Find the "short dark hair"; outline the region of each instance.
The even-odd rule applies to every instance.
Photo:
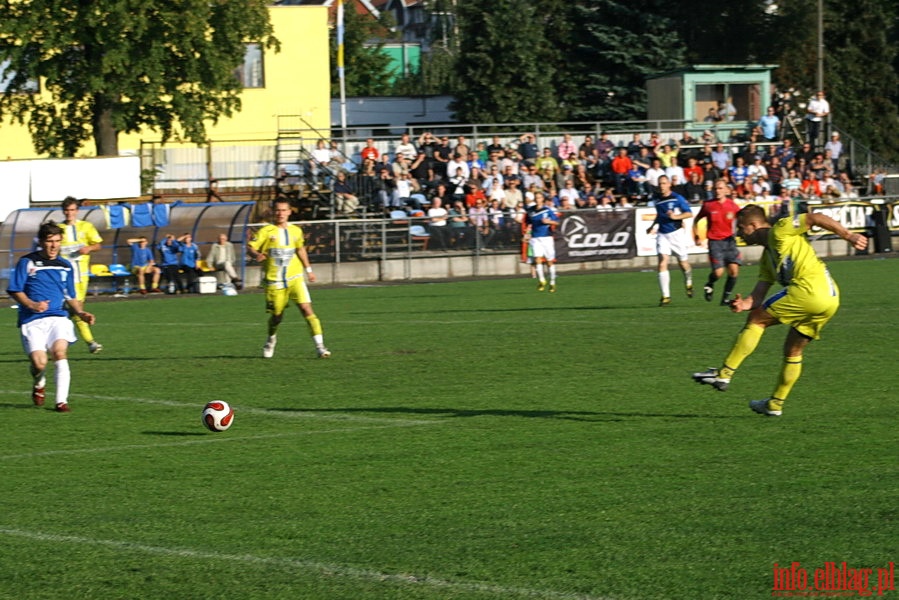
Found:
[[[62,209],[65,209],[72,205],[76,205],[76,206],[80,205],[78,200],[72,196],[68,196],[62,201],[61,205]]]
[[[63,235],[63,228],[58,225],[55,221],[50,220],[41,224],[38,233],[38,240],[43,241],[54,235]]]

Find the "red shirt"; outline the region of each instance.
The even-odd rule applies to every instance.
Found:
[[[360,154],[362,159],[364,160],[369,158],[376,161],[379,157],[379,152],[377,148],[373,147],[366,147],[361,150]]]
[[[694,222],[698,223],[703,217],[708,218],[708,227],[707,238],[713,240],[724,240],[734,235],[734,223],[739,207],[730,197],[723,200],[713,200],[705,201],[702,206],[699,213],[695,217]]]
[[[684,174],[687,181],[690,181],[692,173],[697,173],[699,177],[697,182],[702,183],[704,179],[704,173],[703,168],[697,165],[690,167],[684,167]]]
[[[633,166],[633,164],[630,158],[626,156],[624,157],[618,156],[612,160],[611,165],[612,171],[617,174],[622,175],[626,175],[630,171]]]

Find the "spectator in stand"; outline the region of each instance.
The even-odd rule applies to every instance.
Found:
[[[634,166],[633,162],[628,155],[627,147],[618,149],[618,155],[611,162],[611,170],[614,180],[616,194],[624,194],[629,193],[629,187],[630,173]]]
[[[819,152],[815,154],[809,163],[808,170],[814,171],[818,180],[822,180],[825,174],[832,172],[832,164],[828,161],[826,161],[823,154]]]
[[[723,143],[718,142],[711,154],[712,163],[723,173],[731,166],[731,157],[729,152],[725,147]]]
[[[840,160],[843,154],[843,145],[841,141],[839,132],[834,131],[831,135],[831,139],[825,144],[825,152],[830,151],[830,156],[829,157],[832,163],[832,169],[835,174],[842,170]]]
[[[563,137],[563,141],[559,143],[556,153],[560,161],[568,161],[571,156],[577,157],[578,148],[573,141],[571,134],[566,133]]]
[[[703,121],[709,123],[715,123],[720,121],[717,108],[711,106],[708,110],[707,114]]]
[[[786,177],[782,179],[781,188],[789,193],[796,191],[799,191],[802,185],[802,181],[799,177],[795,169],[788,169]]]
[[[506,214],[511,214],[511,212],[518,204],[523,203],[524,197],[517,180],[513,179],[507,183],[503,192],[503,198],[499,205]]]
[[[687,159],[687,166],[683,168],[684,175],[688,182],[691,181],[691,176],[695,173],[698,177],[699,184],[703,183],[704,175],[703,168],[698,163],[697,159],[691,156],[691,157]]]
[[[510,181],[514,179],[520,182],[521,178],[515,168],[518,165],[504,164],[504,167],[502,171],[503,183],[505,186]]]
[[[431,239],[435,240],[442,250],[446,250],[449,246],[449,232],[447,219],[448,215],[448,211],[443,206],[441,198],[436,197],[432,199],[431,207],[428,210],[428,227]]]
[[[468,212],[464,201],[455,201],[452,206],[448,209],[448,225],[451,238],[451,243],[454,248],[471,248],[473,244],[472,228],[469,221]]]
[[[536,165],[523,165],[521,171],[521,176],[522,184],[521,189],[530,189],[531,186],[539,183],[542,187],[542,179],[539,175]]]
[[[652,154],[656,156],[656,152],[661,148],[662,141],[658,132],[650,132],[650,138],[646,145],[649,147]]]
[[[498,154],[504,150],[504,147],[499,136],[493,136],[492,141],[486,148],[489,155],[494,153]]]
[[[662,166],[667,169],[678,162],[679,147],[675,145],[673,148],[670,144],[662,144],[660,149],[655,152],[656,157],[660,160]]]
[[[698,203],[707,200],[706,189],[702,179],[702,172],[690,171],[689,178],[687,183],[684,187],[684,196],[689,203]]]
[[[781,125],[780,119],[776,114],[774,106],[768,106],[765,116],[762,116],[758,123],[758,126],[761,130],[762,136],[765,141],[773,142],[777,140]]]
[[[549,172],[553,178],[561,168],[556,158],[552,156],[551,148],[544,148],[542,155],[535,163],[538,170],[545,179],[546,179],[545,173]]]
[[[374,140],[371,138],[367,138],[365,147],[360,151],[360,156],[364,163],[365,159],[370,159],[374,161],[377,161],[380,155],[380,152],[374,144]]]
[[[802,182],[800,189],[800,191],[804,197],[808,199],[821,198],[823,191],[820,186],[820,184],[814,171],[809,170]]]
[[[582,144],[578,148],[577,156],[580,162],[584,164],[589,156],[595,156],[595,147],[593,139],[591,135],[586,135]]]
[[[844,172],[840,172],[837,182],[838,188],[840,189],[842,198],[858,198],[858,194],[849,177],[848,173]]]
[[[654,158],[652,160],[650,168],[646,170],[645,174],[650,191],[650,193],[654,195],[659,193],[658,181],[660,177],[665,175],[665,171],[662,167],[660,159]]]
[[[797,159],[805,159],[806,163],[809,163],[814,158],[815,152],[811,143],[807,142],[802,144],[802,145],[797,153]]]
[[[485,169],[485,164],[480,158],[479,154],[475,151],[471,151],[468,155],[467,163],[469,168],[469,172],[471,171],[472,167],[476,167],[480,169]]]
[[[776,156],[772,156],[766,168],[768,179],[771,185],[772,191],[775,195],[779,195],[782,181],[785,176],[785,173],[781,165],[780,159]]]
[[[616,204],[616,199],[614,194],[612,188],[607,188],[598,199],[597,208],[598,211],[609,211],[614,209]]]
[[[598,167],[597,177],[604,180],[610,172],[610,166],[614,153],[615,144],[608,139],[608,132],[602,131],[599,138],[595,143],[595,155],[597,159]]]
[[[410,137],[408,133],[403,133],[401,136],[401,140],[394,150],[394,154],[399,156],[400,155],[404,156],[409,161],[413,160],[417,154],[417,149],[414,144],[410,141]]]
[[[806,179],[808,172],[809,168],[807,160],[803,157],[799,157],[796,161],[795,165],[797,173],[802,179]]]
[[[383,169],[378,172],[375,189],[375,196],[385,215],[388,215],[391,209],[403,208],[396,191],[396,180],[391,169]]]
[[[434,176],[432,165],[432,161],[428,160],[425,152],[419,151],[416,157],[409,166],[409,171],[413,177],[418,181],[421,186],[427,185],[428,183]]]
[[[634,133],[630,142],[627,147],[627,154],[632,158],[639,156],[641,148],[646,147],[646,144],[642,141],[640,133]]]
[[[499,165],[496,164],[492,165],[480,185],[486,190],[492,189],[494,183],[498,182],[500,186],[504,186],[504,179],[503,175],[500,171]]]
[[[467,157],[471,149],[467,140],[465,136],[461,135],[457,136],[456,143],[453,147],[452,151],[454,155],[458,155],[462,157]]]
[[[807,137],[813,149],[818,146],[818,138],[822,122],[830,115],[830,106],[823,91],[819,90],[813,98],[808,102],[806,111],[807,133]]]
[[[559,190],[559,199],[561,203],[564,200],[569,200],[572,206],[576,204],[580,197],[579,191],[575,188],[573,179],[567,179],[565,182],[563,187]]]
[[[333,190],[335,201],[335,207],[336,211],[345,215],[354,215],[359,206],[359,199],[354,189],[345,172],[341,170],[337,173],[336,178],[333,184]]]
[[[735,165],[728,169],[728,175],[730,182],[736,193],[742,196],[747,189],[746,184],[749,173],[748,167],[744,164],[744,160],[742,156],[738,155],[735,159]]]
[[[531,133],[528,133],[521,136],[519,140],[518,152],[521,157],[521,160],[529,165],[534,164],[539,154],[539,149],[535,142],[535,135]]]
[[[783,140],[782,145],[775,151],[775,155],[780,159],[782,164],[786,165],[789,160],[796,157],[795,149],[792,144],[792,140],[788,138]]]
[[[702,163],[703,169],[703,179],[704,183],[712,182],[716,181],[724,176],[724,173],[715,166],[714,162],[710,161]]]
[[[733,98],[729,96],[725,101],[719,102],[718,109],[718,120],[722,122],[730,122],[735,120],[737,113],[737,111],[733,104]]]
[[[692,136],[692,135],[688,130],[684,130],[681,138],[677,141],[676,145],[681,147],[692,145],[696,145],[699,143],[696,138]]]
[[[316,148],[312,151],[309,163],[310,170],[313,180],[313,189],[319,189],[323,184],[327,186],[330,181],[329,175],[330,151],[324,139],[319,139],[316,143]]]
[[[671,182],[673,191],[678,194],[685,196],[687,179],[683,169],[675,161],[673,164],[665,168],[665,173]]]
[[[748,166],[748,176],[751,181],[756,180],[759,176],[767,178],[769,173],[760,156],[755,156],[753,163]]]
[[[574,167],[574,178],[575,186],[583,195],[587,188],[592,186],[595,181],[585,165],[580,164]]]
[[[468,164],[463,155],[458,154],[454,154],[451,160],[446,165],[446,172],[450,174],[457,174],[460,168],[461,169],[466,180],[470,177],[470,169]]]

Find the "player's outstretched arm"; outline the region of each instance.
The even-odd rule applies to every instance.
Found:
[[[749,296],[744,298],[741,294],[736,294],[730,305],[731,311],[735,313],[751,310],[761,305],[771,286],[771,283],[766,281],[758,281]]]
[[[858,250],[864,250],[867,246],[868,241],[867,237],[861,234],[849,232],[841,223],[824,214],[812,212],[807,214],[806,222],[810,227],[817,226],[837,235],[841,238],[849,242]]]

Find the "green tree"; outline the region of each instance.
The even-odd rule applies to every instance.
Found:
[[[346,96],[372,96],[387,95],[392,87],[391,81],[395,74],[390,68],[390,58],[383,50],[385,40],[391,38],[392,18],[384,12],[378,21],[367,14],[361,15],[356,12],[352,3],[348,2],[344,12],[344,82]],[[340,80],[337,62],[337,35],[331,36],[331,97],[340,97]]]
[[[645,80],[649,76],[671,70],[684,65],[684,47],[671,20],[664,16],[658,8],[663,2],[646,1],[638,3],[628,0],[580,0],[572,5],[572,22],[579,24],[574,31],[574,50],[566,58],[566,73],[579,91],[569,112],[570,118],[581,120],[624,120],[645,118],[646,108]]]
[[[456,66],[459,85],[456,91],[453,106],[458,119],[464,122],[483,122],[506,123],[539,120],[553,120],[561,117],[560,100],[554,85],[562,55],[548,42],[542,20],[533,1],[525,0],[495,0],[487,3],[469,2],[459,5],[460,50]]]
[[[98,156],[118,154],[118,134],[136,132],[145,127],[160,133],[164,140],[177,135],[198,143],[206,140],[205,122],[228,116],[239,110],[241,86],[234,72],[243,62],[248,41],[259,43],[267,49],[279,45],[273,36],[265,1],[185,0],[175,3],[156,0],[19,0],[0,3],[0,65],[6,65],[7,93],[0,96],[0,113],[28,125],[37,152],[57,156],[73,156],[92,136]],[[34,81],[40,81],[48,97],[27,92]]]

